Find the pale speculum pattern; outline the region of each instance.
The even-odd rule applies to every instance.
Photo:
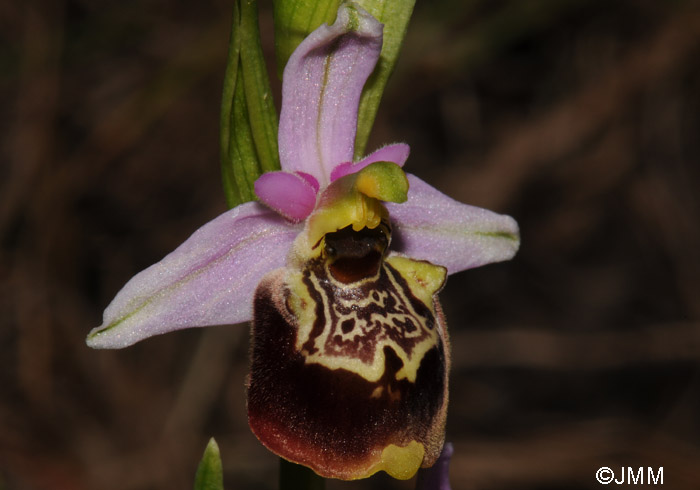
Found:
[[[390,347],[408,368],[398,373],[399,378],[415,379],[415,372],[408,366],[418,365],[423,354],[438,342],[435,318],[431,309],[413,295],[407,283],[393,267],[385,262],[381,264],[376,275],[351,284],[345,284],[335,279],[322,260],[318,258],[304,273],[303,283],[315,304],[316,316],[313,327],[306,338],[297,339],[297,345],[301,345],[301,352],[309,362],[338,365],[343,357],[349,361],[347,367],[360,374],[380,372],[385,347]],[[372,370],[351,369],[357,363],[351,361],[359,361]]]

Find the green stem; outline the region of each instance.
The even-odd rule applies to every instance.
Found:
[[[280,458],[279,487],[280,490],[324,490],[325,486],[325,480],[310,469],[304,466],[293,463]]]

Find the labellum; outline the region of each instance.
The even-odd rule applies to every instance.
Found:
[[[251,428],[264,445],[285,459],[308,466],[322,476],[346,479],[364,478],[382,469],[395,478],[411,478],[420,466],[432,466],[442,449],[447,401],[447,375],[449,368],[449,351],[445,322],[436,295],[445,282],[446,268],[387,253],[392,235],[387,211],[377,198],[367,196],[383,179],[375,170],[390,165],[403,175],[397,165],[379,162],[356,174],[338,179],[321,195],[319,206],[295,244],[287,267],[270,272],[257,287],[254,300],[252,361],[248,392],[248,413]],[[374,215],[363,221],[350,217],[348,225],[337,228],[338,217],[373,215],[361,210],[374,209]],[[323,215],[334,216],[332,225]]]

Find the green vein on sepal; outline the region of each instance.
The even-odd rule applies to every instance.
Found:
[[[505,239],[513,241],[520,241],[519,235],[503,231],[498,232],[474,232],[475,235],[481,236],[489,238]]]

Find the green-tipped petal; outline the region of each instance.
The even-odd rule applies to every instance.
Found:
[[[408,174],[410,186],[407,202],[400,204],[386,203],[395,236],[395,250],[406,256],[444,266],[450,274],[490,263],[508,260],[514,256],[519,247],[520,241],[518,225],[513,218],[484,209],[464,204],[452,199],[416,177]]]
[[[92,330],[87,337],[87,344],[94,348],[122,348],[152,336],[185,328],[238,323],[251,320],[253,291],[263,276],[274,268],[282,266],[293,241],[300,229],[258,203],[245,203],[223,214],[206,224],[175,250],[158,263],[134,276],[116,296],[104,312],[102,325]]]

